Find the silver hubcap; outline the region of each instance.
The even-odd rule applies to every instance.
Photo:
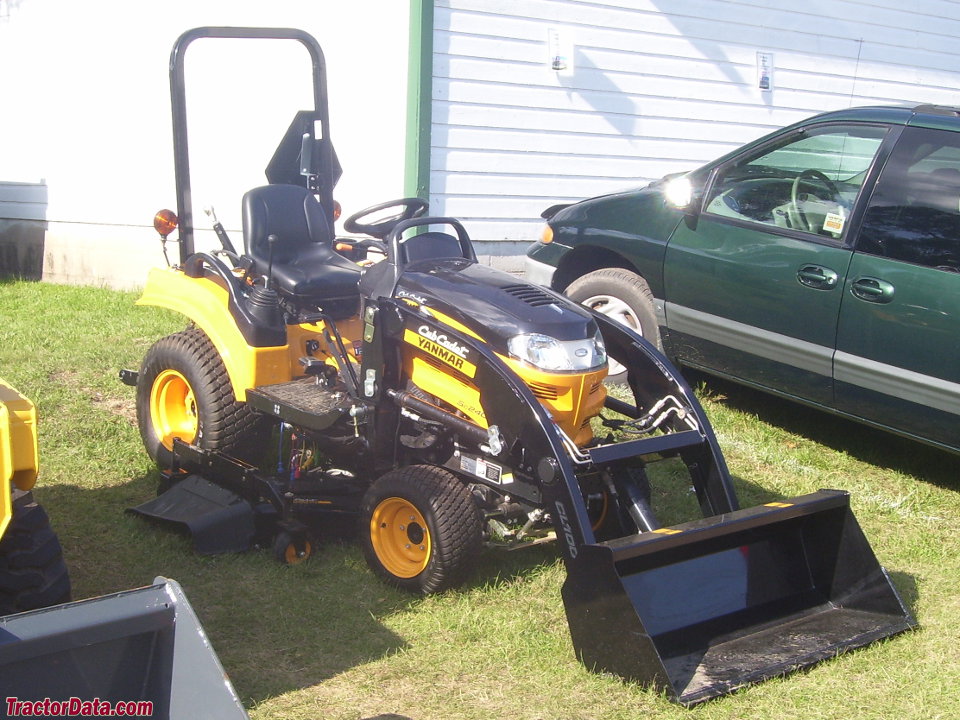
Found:
[[[600,294],[592,296],[582,301],[582,304],[609,317],[614,320],[630,328],[642,336],[643,332],[640,322],[632,308],[621,299],[613,296]],[[610,357],[609,362],[609,376],[615,376],[625,371],[624,366]]]

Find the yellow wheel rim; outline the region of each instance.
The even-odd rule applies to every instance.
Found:
[[[387,571],[399,578],[412,578],[422,572],[428,565],[431,552],[431,540],[426,521],[416,507],[403,498],[391,497],[380,502],[372,513],[370,524],[370,535],[373,547],[379,560]]]
[[[287,546],[284,552],[284,559],[286,564],[293,565],[306,561],[312,554],[312,545],[309,541],[305,541],[302,554],[298,553],[296,543],[292,542]]]
[[[168,450],[172,450],[174,437],[187,442],[194,442],[198,431],[198,416],[195,396],[191,386],[184,376],[178,371],[168,369],[161,372],[154,381],[150,397],[150,411],[152,425],[162,445]]]

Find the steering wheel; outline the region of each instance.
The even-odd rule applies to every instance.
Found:
[[[798,201],[800,183],[805,182],[809,185],[818,182],[831,193],[831,199],[839,205],[842,197],[838,188],[825,174],[818,170],[812,169],[806,169],[797,175],[792,184],[790,203],[790,211],[791,225],[798,229],[806,230],[810,232],[818,232],[819,228],[814,227],[803,212]]]
[[[419,198],[405,198],[398,200],[390,201],[369,207],[352,215],[344,221],[344,230],[351,233],[365,234],[383,240],[399,222],[419,217],[425,214],[429,207],[429,203]],[[367,221],[368,216],[398,207],[399,212],[393,214]]]

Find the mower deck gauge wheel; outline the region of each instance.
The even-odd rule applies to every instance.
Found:
[[[296,535],[287,531],[282,531],[276,536],[273,546],[274,557],[284,565],[295,565],[305,562],[311,558],[315,549],[315,542],[307,535]]]

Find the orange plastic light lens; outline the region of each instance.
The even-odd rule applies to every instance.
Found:
[[[174,212],[168,209],[163,209],[155,214],[154,221],[154,228],[164,239],[178,227],[178,217]]]
[[[553,241],[553,230],[549,224],[545,224],[541,230],[540,239],[540,243],[547,244]]]
[[[334,201],[333,212],[333,217],[334,221],[338,220],[342,213],[342,207],[338,201]]]

